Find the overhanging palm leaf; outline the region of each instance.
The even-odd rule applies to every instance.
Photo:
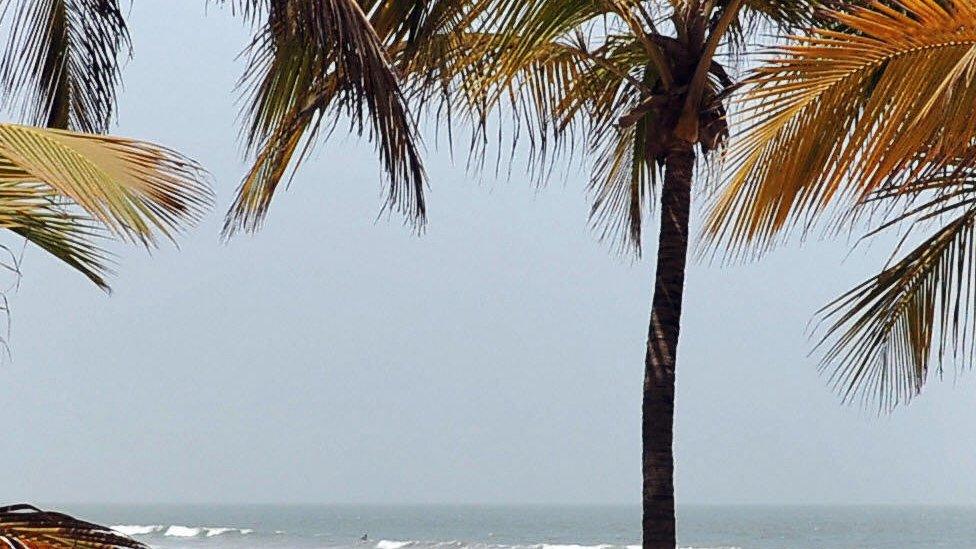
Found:
[[[480,165],[484,161],[489,142],[497,137],[501,146],[503,132],[513,147],[523,139],[529,147],[530,178],[545,181],[557,156],[589,146],[606,151],[593,180],[595,203],[593,218],[610,238],[635,233],[621,228],[634,225],[630,222],[620,223],[619,207],[635,195],[646,195],[647,163],[631,164],[632,148],[624,143],[633,144],[634,128],[615,129],[616,121],[640,100],[641,95],[650,93],[656,76],[645,84],[641,78],[650,59],[640,38],[629,34],[620,34],[621,27],[606,26],[607,18],[615,6],[601,0],[574,2],[491,0],[481,7],[484,14],[465,31],[438,37],[442,42],[428,41],[428,52],[411,58],[402,71],[414,77],[411,81],[425,102],[439,97],[446,112],[459,112],[473,130],[469,151]],[[510,114],[512,129],[495,133],[490,125],[492,115],[504,109]],[[641,178],[639,192],[619,191],[616,184],[633,176]],[[590,44],[589,36],[612,33],[603,44]],[[642,212],[641,206],[623,205],[623,212]],[[589,136],[601,136],[590,144]]]
[[[100,286],[104,287],[105,255],[91,239],[105,231],[131,241],[153,246],[160,235],[169,239],[182,227],[197,220],[211,202],[211,192],[203,180],[203,172],[195,163],[170,150],[139,141],[0,123],[0,223],[0,227],[14,230],[79,270]]]
[[[859,398],[866,402],[875,401],[885,409],[906,402],[919,393],[928,377],[930,362],[935,361],[940,375],[946,358],[972,364],[976,354],[976,255],[976,184],[971,178],[958,183],[942,180],[932,183],[949,188],[931,200],[886,224],[884,228],[906,220],[919,227],[949,218],[947,222],[903,257],[821,310],[823,321],[831,324],[824,336],[822,368],[831,370],[830,380],[847,400]]]
[[[3,98],[7,106],[20,105],[26,122],[37,125],[95,133],[106,132],[115,108],[116,88],[120,81],[119,55],[130,46],[128,32],[117,0],[13,0],[0,8],[0,21],[9,28],[9,39],[1,62],[3,67],[0,77],[3,87]]]
[[[99,249],[92,242],[105,236],[104,232],[92,218],[74,211],[65,204],[65,200],[48,186],[28,181],[11,180],[0,178],[0,228],[7,229],[20,235],[84,274],[103,289],[108,287],[104,274],[108,272],[109,258]]]
[[[264,14],[267,18],[250,48],[251,58],[246,80],[252,82],[253,98],[248,114],[252,120],[247,137],[248,146],[257,152],[256,162],[239,189],[237,198],[227,217],[224,232],[228,235],[238,230],[254,230],[260,225],[275,192],[290,164],[298,165],[302,158],[294,156],[312,143],[321,128],[322,118],[341,114],[350,118],[354,132],[367,133],[376,143],[389,181],[388,204],[422,225],[426,214],[423,192],[425,179],[414,122],[408,111],[399,79],[387,55],[385,39],[398,35],[400,27],[395,25],[388,30],[390,36],[382,37],[375,30],[368,14],[370,5],[363,6],[355,0],[257,0],[239,3],[248,15]],[[384,10],[403,8],[403,3],[384,2],[372,11],[373,19],[391,20]],[[331,131],[336,121],[326,120],[326,132]]]
[[[621,78],[627,78],[627,68],[611,67],[613,71],[602,69],[595,74],[589,70],[589,65],[598,55],[588,51],[581,37],[572,32],[561,41],[537,40],[527,36],[510,36],[500,33],[468,32],[439,37],[425,45],[429,50],[407,61],[401,71],[412,76],[413,93],[420,97],[418,104],[435,104],[453,117],[458,113],[473,129],[470,151],[475,162],[482,163],[490,137],[489,117],[503,105],[510,108],[513,129],[511,133],[513,145],[523,138],[529,142],[531,164],[535,167],[545,165],[551,149],[560,150],[577,128],[581,113],[590,103],[589,93],[615,94]]]
[[[743,114],[751,124],[729,152],[734,173],[706,228],[711,237],[728,242],[733,248],[754,247],[760,249],[770,246],[777,234],[794,226],[805,227],[804,220],[824,210],[832,202],[843,198],[856,203],[892,182],[931,177],[953,164],[958,166],[974,160],[970,146],[976,133],[976,118],[971,115],[976,100],[976,5],[970,0],[953,1],[921,0],[902,3],[899,11],[879,1],[847,13],[833,12],[832,17],[850,31],[818,30],[808,37],[797,37],[797,44],[776,50],[775,57],[757,69],[750,82]]]
[[[79,520],[64,514],[41,510],[29,505],[0,506],[0,544],[15,549],[149,549],[145,545],[105,527]]]
[[[971,115],[976,102],[976,5],[970,0],[920,0],[891,5],[878,2],[829,15],[834,22],[780,51],[753,74],[743,111],[752,124],[731,151],[735,172],[705,227],[713,242],[725,241],[738,250],[762,251],[773,245],[777,237],[796,227],[805,233],[817,215],[833,207],[840,223],[878,214],[892,215],[878,230],[909,222],[913,229],[949,220],[910,252],[821,311],[825,323],[823,367],[846,400],[877,401],[884,409],[909,400],[921,390],[934,360],[940,373],[947,358],[971,363],[974,358],[974,256],[976,216],[973,169],[976,164],[976,118]]]

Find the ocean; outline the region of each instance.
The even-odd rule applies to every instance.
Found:
[[[107,525],[158,548],[232,549],[237,548],[461,549],[634,549],[639,540],[639,508],[623,506],[127,506],[61,505],[47,507]],[[679,508],[679,546],[684,548],[801,549],[847,548],[869,549],[934,548],[976,548],[976,508],[924,506],[690,506]]]

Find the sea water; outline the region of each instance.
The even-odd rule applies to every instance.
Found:
[[[259,548],[443,549],[635,549],[639,541],[640,512],[636,506],[350,506],[228,506],[60,505],[53,508],[113,527],[154,547],[214,549]],[[678,509],[679,546],[688,548],[797,549],[848,548],[976,548],[976,508],[924,506],[686,506]]]

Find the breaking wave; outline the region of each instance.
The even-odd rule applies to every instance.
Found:
[[[127,536],[135,536],[146,535],[161,531],[165,528],[159,525],[151,525],[147,526],[137,525],[115,525],[110,527],[114,531]]]
[[[412,545],[414,545],[418,542],[410,541],[400,541],[382,540],[376,543],[376,549],[403,549]]]
[[[211,537],[229,534],[247,535],[254,531],[251,529],[243,528],[221,527],[190,527],[178,525],[172,525],[168,526],[160,525],[115,525],[110,528],[117,532],[131,537],[152,535],[161,533],[163,536],[187,538],[192,537]]]

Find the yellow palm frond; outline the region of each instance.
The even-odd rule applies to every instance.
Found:
[[[972,0],[913,0],[902,3],[899,10],[879,1],[830,16],[847,31],[819,29],[774,52],[774,57],[761,65],[750,79],[742,114],[748,127],[730,148],[729,159],[733,173],[707,224],[706,233],[712,240],[728,242],[732,249],[766,249],[783,232],[795,226],[803,227],[832,203],[855,205],[879,189],[972,163],[971,146],[976,135],[976,118],[971,115],[976,99],[976,6]]]
[[[147,245],[155,245],[159,236],[173,239],[176,231],[196,221],[211,203],[212,193],[204,181],[203,170],[192,161],[170,150],[148,143],[121,138],[7,124],[0,124],[0,227],[16,232],[83,273],[101,287],[105,287],[106,255],[96,244],[96,239],[110,234]]]
[[[973,246],[976,241],[976,178],[976,116],[976,4],[971,0],[911,0],[894,5],[878,2],[829,14],[832,23],[776,51],[750,78],[742,112],[748,126],[729,152],[734,173],[706,223],[706,235],[738,252],[766,250],[795,227],[803,234],[829,211],[837,224],[880,215],[884,223],[871,234],[908,223],[910,236],[933,224],[941,224],[910,251],[821,311],[823,368],[845,400],[859,399],[889,408],[917,396],[935,364],[939,373],[947,359],[969,364],[976,358],[973,292],[976,288]]]
[[[4,165],[3,173],[12,179],[41,181],[82,208],[116,235],[138,243],[155,244],[157,232],[169,239],[183,223],[196,221],[211,203],[211,191],[202,181],[202,171],[198,165],[175,152],[152,144],[118,137],[102,136],[0,123],[0,157]]]

